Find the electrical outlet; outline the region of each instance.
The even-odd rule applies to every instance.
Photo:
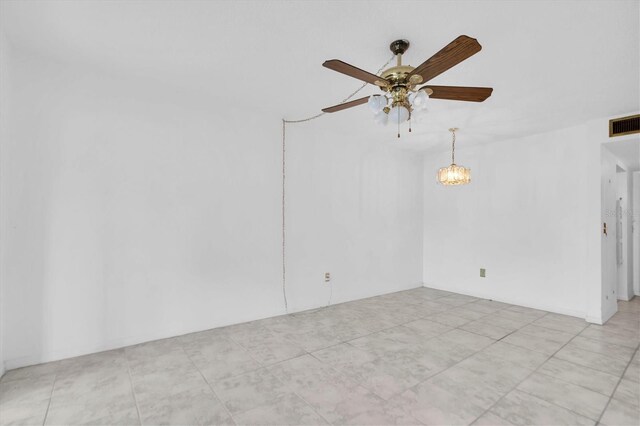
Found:
[[[480,277],[486,277],[486,269],[484,268],[480,268]]]
[[[326,283],[330,282],[331,279],[330,274],[329,272],[325,272],[324,277],[324,282]]]

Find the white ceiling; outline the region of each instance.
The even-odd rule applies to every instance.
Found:
[[[1,1],[2,28],[16,50],[23,49],[72,64],[97,67],[109,72],[154,80],[162,84],[212,94],[211,102],[239,105],[269,105],[272,111],[292,119],[313,115],[323,107],[335,104],[360,85],[358,81],[321,67],[323,60],[337,58],[373,72],[391,56],[387,45],[396,38],[408,38],[412,43],[404,61],[416,66],[462,33],[478,39],[484,50],[433,80],[432,84],[493,86],[493,96],[481,104],[433,100],[427,122],[414,125],[414,132],[396,142],[394,129],[374,127],[366,105],[322,118],[328,126],[347,127],[369,137],[382,138],[411,149],[440,150],[449,146],[448,127],[460,127],[460,143],[484,143],[568,126],[593,118],[621,114],[640,109],[640,44],[639,1],[629,1],[388,1],[257,1],[245,2],[187,1],[57,1]],[[378,90],[370,85],[361,93],[366,96]]]

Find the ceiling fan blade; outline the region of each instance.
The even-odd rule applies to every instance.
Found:
[[[441,99],[476,102],[482,102],[491,96],[493,89],[485,87],[468,87],[446,86],[438,86],[428,85],[423,87],[419,90],[425,89],[429,89],[433,92],[429,96],[429,98],[436,99]]]
[[[426,82],[470,57],[482,49],[481,45],[476,40],[465,35],[461,35],[454,40],[430,58],[414,69],[408,76],[419,75],[422,77],[422,82]]]
[[[384,79],[368,72],[346,63],[342,61],[335,59],[331,59],[333,60],[328,60],[323,63],[323,66],[330,69],[344,74],[368,83],[372,84],[376,84],[376,82],[386,82]]]
[[[352,101],[325,108],[321,110],[326,113],[331,113],[346,109],[363,104],[368,102],[369,97],[365,97],[363,98],[357,99]]]

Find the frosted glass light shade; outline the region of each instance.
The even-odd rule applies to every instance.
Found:
[[[470,183],[471,180],[470,175],[470,169],[454,164],[449,165],[451,166],[440,168],[437,174],[437,178],[439,183],[443,185],[461,185]]]
[[[412,94],[410,100],[410,101],[414,109],[420,110],[426,108],[427,102],[429,98],[427,94],[422,90],[417,91],[419,92],[413,93]]]
[[[389,114],[389,120],[393,123],[400,123],[404,122],[408,120],[410,115],[409,111],[406,107],[402,106],[395,106],[390,109]]]
[[[387,104],[387,100],[385,96],[377,95],[374,95],[370,96],[368,101],[368,105],[372,112],[377,113],[383,110],[383,109]]]
[[[386,125],[388,121],[389,117],[387,113],[381,110],[381,111],[375,114],[374,116],[374,120],[377,124],[382,125]]]

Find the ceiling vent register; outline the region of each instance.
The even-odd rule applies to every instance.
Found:
[[[621,136],[631,134],[640,133],[640,114],[630,116],[613,119],[609,120],[609,137]]]

